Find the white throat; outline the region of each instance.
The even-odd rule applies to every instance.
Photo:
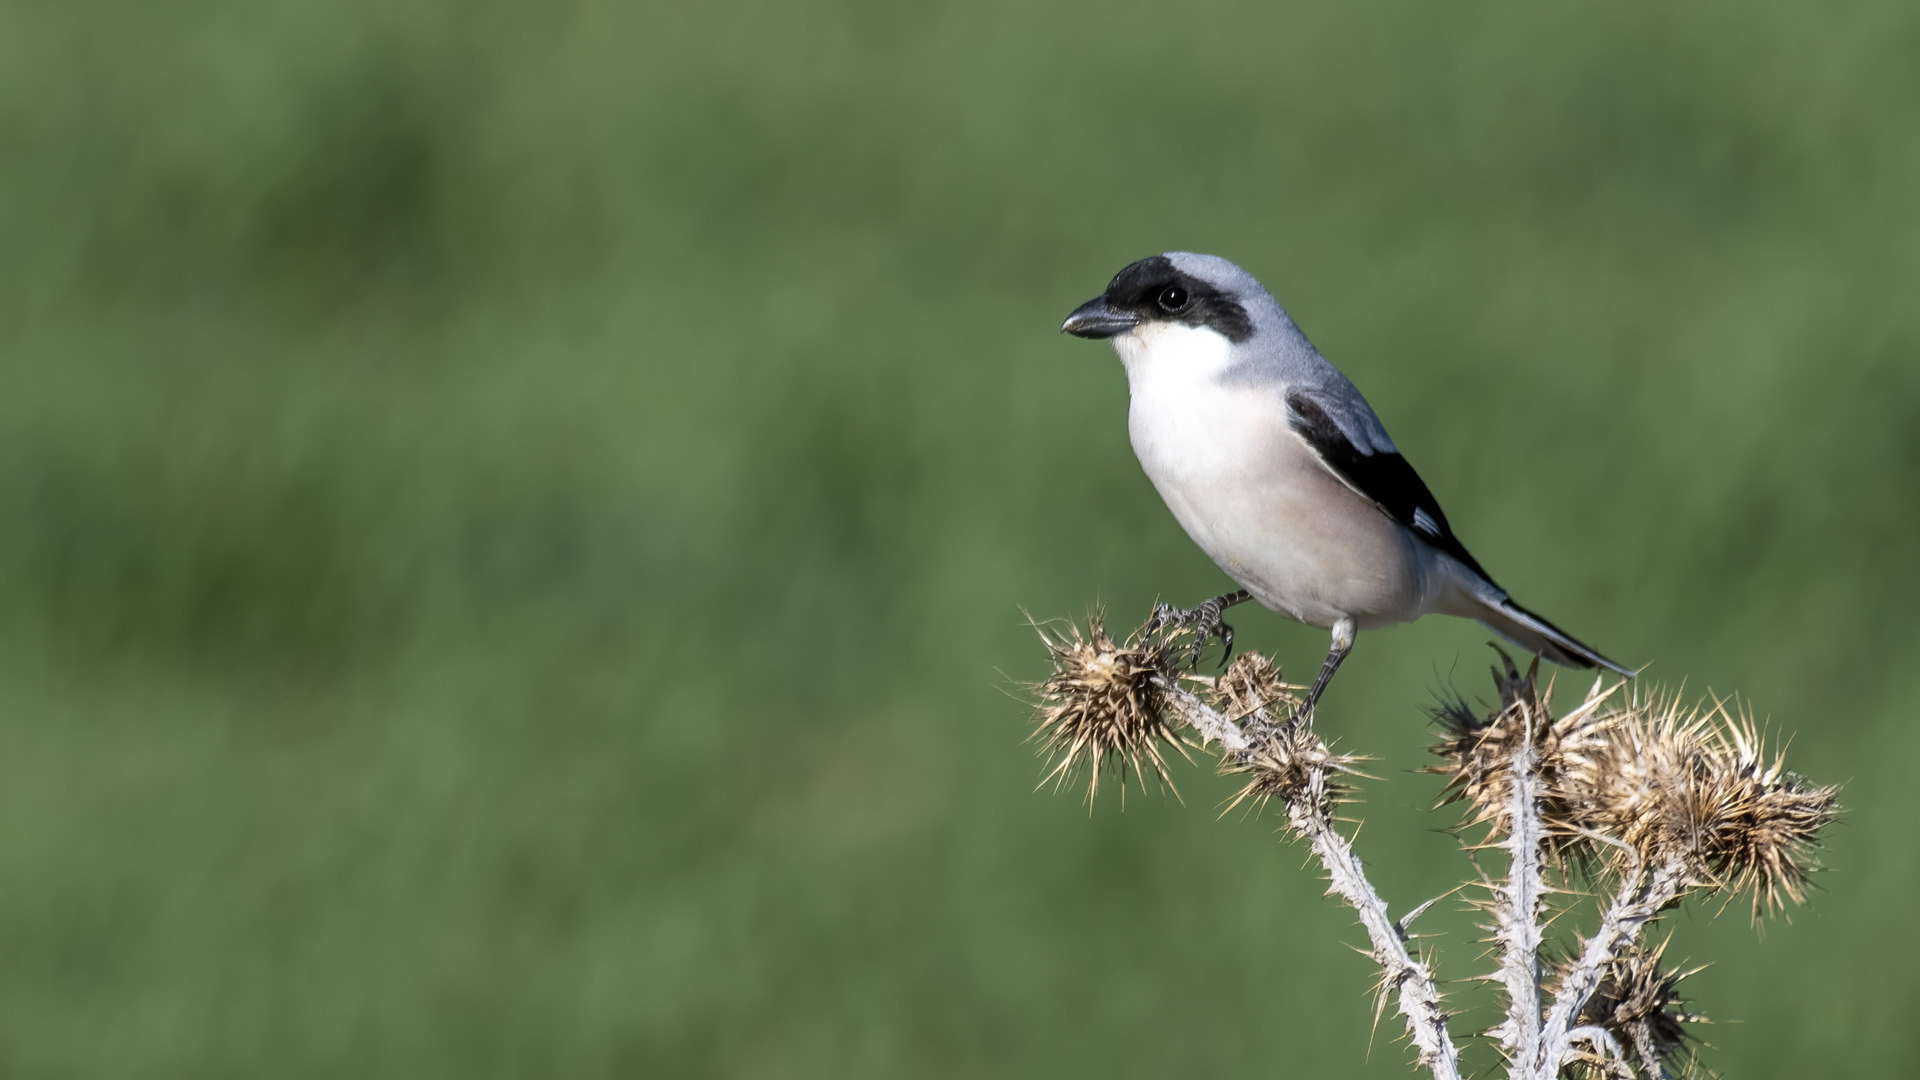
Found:
[[[1231,342],[1214,330],[1167,323],[1151,323],[1111,339],[1128,372],[1130,397],[1129,428],[1133,446],[1148,474],[1166,495],[1170,484],[1198,473],[1215,474],[1232,469],[1254,444],[1246,428],[1272,421],[1264,396],[1245,392],[1222,378],[1231,364]]]
[[[1184,384],[1189,386],[1212,385],[1231,363],[1231,342],[1214,329],[1154,321],[1111,339],[1127,371],[1131,390],[1135,396]]]

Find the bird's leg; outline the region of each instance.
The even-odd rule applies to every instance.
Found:
[[[1342,618],[1333,625],[1330,651],[1306,698],[1295,714],[1296,719],[1310,722],[1315,705],[1333,676],[1352,648],[1357,627],[1351,618]]]
[[[1231,654],[1234,633],[1232,627],[1223,621],[1222,614],[1225,609],[1251,599],[1250,591],[1241,589],[1205,601],[1191,609],[1177,609],[1165,603],[1158,604],[1147,626],[1148,633],[1169,629],[1193,628],[1195,635],[1189,658],[1190,666],[1196,668],[1206,645],[1215,635],[1220,638],[1224,651],[1220,662],[1223,669]]]

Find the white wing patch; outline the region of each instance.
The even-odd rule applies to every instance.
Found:
[[[1413,524],[1417,530],[1431,537],[1438,538],[1442,535],[1440,527],[1424,508],[1415,508],[1413,515]]]

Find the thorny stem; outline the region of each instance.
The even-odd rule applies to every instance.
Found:
[[[1492,822],[1509,862],[1503,881],[1482,873],[1507,1002],[1505,1021],[1494,1029],[1513,1080],[1555,1080],[1571,1065],[1612,1080],[1672,1080],[1664,1061],[1685,1034],[1666,1031],[1684,1021],[1668,991],[1679,977],[1659,972],[1659,948],[1635,955],[1622,998],[1601,1018],[1583,1020],[1613,965],[1629,954],[1652,921],[1696,886],[1719,891],[1745,883],[1772,899],[1779,890],[1798,901],[1820,829],[1838,814],[1833,788],[1810,788],[1776,762],[1764,765],[1750,720],[1730,721],[1721,707],[1684,716],[1675,706],[1633,704],[1605,717],[1593,714],[1610,693],[1599,680],[1576,711],[1552,721],[1529,673],[1524,680],[1510,662],[1495,678],[1509,714],[1456,720],[1455,738],[1437,749],[1450,759],[1451,797],[1472,801],[1475,821]],[[1379,967],[1375,1016],[1393,999],[1424,1070],[1438,1080],[1460,1080],[1460,1062],[1436,978],[1411,942],[1406,926],[1426,905],[1395,922],[1333,815],[1357,758],[1335,754],[1301,717],[1277,725],[1259,696],[1291,701],[1271,662],[1248,656],[1255,669],[1210,680],[1224,713],[1184,687],[1163,644],[1118,646],[1095,626],[1087,639],[1047,640],[1056,664],[1035,720],[1067,762],[1131,753],[1185,725],[1220,754],[1227,771],[1250,777],[1235,801],[1282,802],[1290,832],[1306,841],[1335,893],[1353,910],[1371,942],[1367,954]],[[1542,956],[1552,868],[1549,849],[1554,837],[1617,851],[1599,859],[1617,886],[1591,936],[1581,939],[1548,998]],[[1731,860],[1731,882],[1703,878],[1695,867]],[[1716,848],[1699,852],[1702,814]]]
[[[1571,1041],[1589,1043],[1601,1066],[1610,1076],[1623,1077],[1627,1080],[1634,1080],[1633,1071],[1619,1042],[1611,1032],[1600,1026],[1581,1026],[1568,1033]]]
[[[1381,994],[1392,993],[1422,1062],[1437,1080],[1461,1080],[1457,1050],[1447,1030],[1448,1016],[1429,966],[1407,950],[1407,934],[1389,916],[1387,905],[1367,879],[1362,862],[1327,814],[1305,800],[1290,800],[1287,807],[1290,826],[1308,840],[1312,852],[1329,877],[1331,891],[1340,896],[1356,912],[1372,943],[1370,955],[1382,968]],[[1167,699],[1173,713],[1208,741],[1220,741],[1229,753],[1245,751],[1252,745],[1244,730],[1181,688],[1169,685]]]
[[[1250,749],[1251,741],[1238,725],[1205,704],[1196,696],[1168,680],[1161,687],[1166,696],[1165,700],[1176,717],[1190,726],[1206,741],[1219,741],[1230,753]]]
[[[1290,802],[1288,809],[1290,825],[1308,839],[1312,850],[1329,876],[1330,890],[1342,897],[1357,914],[1374,947],[1370,954],[1382,968],[1381,994],[1392,990],[1420,1060],[1438,1080],[1460,1080],[1458,1053],[1447,1031],[1448,1014],[1442,1006],[1440,994],[1428,965],[1408,952],[1405,932],[1388,916],[1387,907],[1367,879],[1360,859],[1328,818],[1303,805]]]
[[[1678,861],[1668,861],[1652,871],[1638,865],[1627,871],[1596,932],[1587,941],[1576,964],[1565,974],[1546,1021],[1543,1054],[1531,1062],[1531,1075],[1542,1080],[1551,1080],[1571,1057],[1577,1018],[1597,989],[1607,967],[1684,888],[1688,873]]]
[[[1514,751],[1509,812],[1511,826],[1505,846],[1511,859],[1505,888],[1497,890],[1492,911],[1501,952],[1501,970],[1508,997],[1507,1019],[1500,1032],[1501,1046],[1510,1061],[1527,1062],[1539,1060],[1542,1016],[1540,993],[1542,932],[1537,920],[1543,891],[1543,827],[1539,814],[1535,757],[1530,716],[1527,736]]]
[[[1653,1041],[1653,1037],[1650,1027],[1643,1022],[1633,1026],[1635,1048],[1641,1060],[1641,1066],[1645,1076],[1654,1080],[1666,1080],[1671,1075],[1661,1060],[1661,1056]]]

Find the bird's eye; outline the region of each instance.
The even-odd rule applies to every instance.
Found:
[[[1157,302],[1163,310],[1171,313],[1177,311],[1186,306],[1189,298],[1186,290],[1178,284],[1165,287],[1158,295]]]

